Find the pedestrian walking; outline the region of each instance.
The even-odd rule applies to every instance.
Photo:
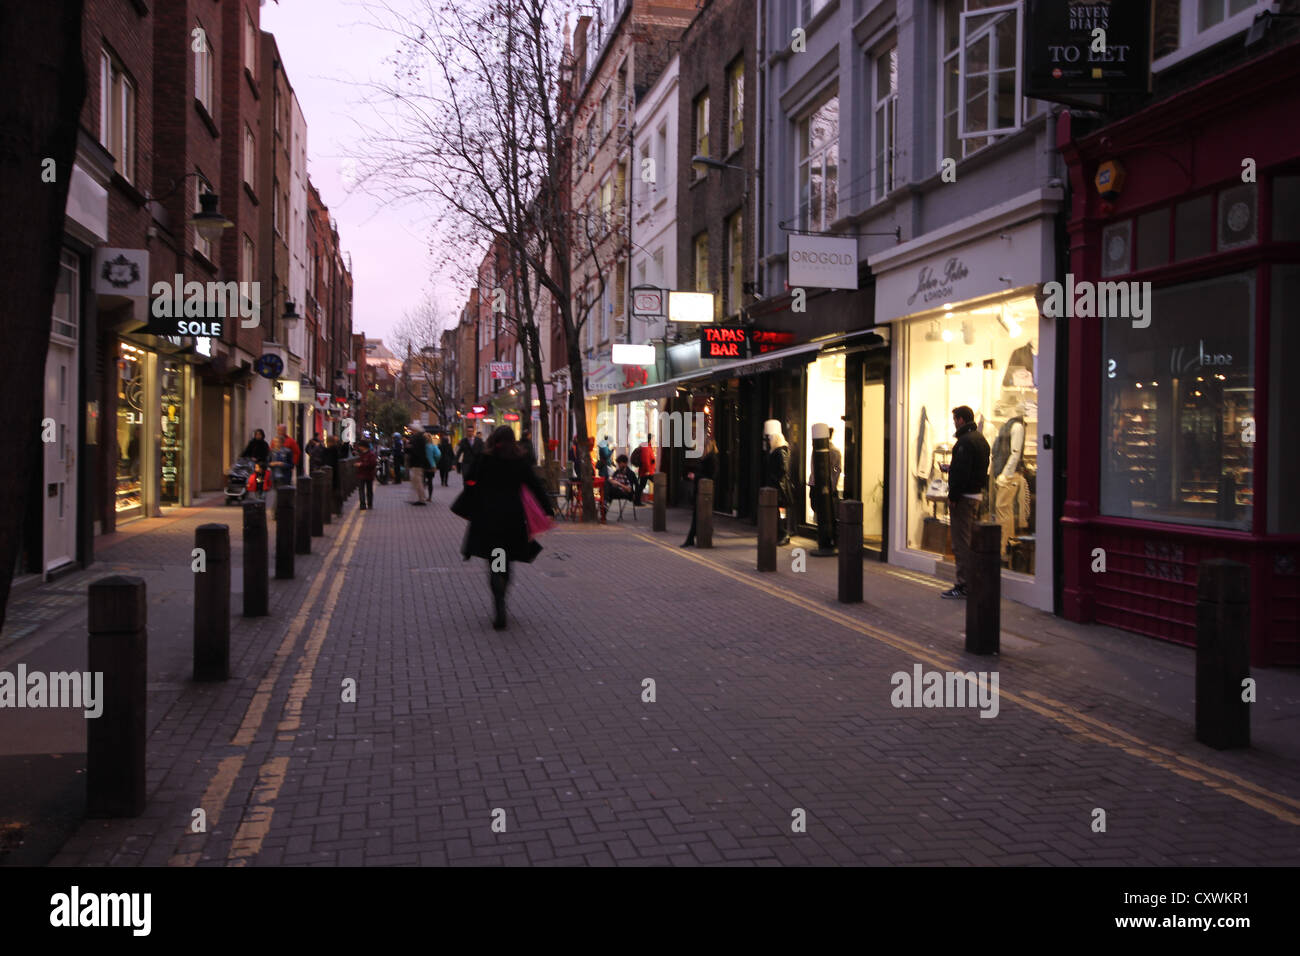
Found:
[[[950,527],[956,566],[956,585],[940,594],[945,599],[961,599],[967,597],[967,587],[970,568],[970,551],[973,529],[979,518],[984,494],[987,489],[991,453],[989,444],[977,427],[973,410],[965,405],[952,409],[956,440],[947,470],[948,475]]]
[[[439,450],[440,454],[438,466],[442,486],[447,488],[449,474],[455,464],[456,457],[449,436],[443,432],[439,444]]]
[[[285,446],[292,452],[294,471],[297,472],[302,458],[302,450],[297,442],[293,437],[289,435],[287,426],[284,424],[279,424],[276,428],[277,437],[284,442]]]
[[[437,441],[432,437],[426,436],[425,447],[425,460],[426,466],[423,474],[427,500],[432,502],[433,490],[433,482],[440,458],[441,453]]]
[[[402,480],[402,468],[406,453],[405,446],[401,433],[395,432],[392,437],[390,449],[394,482],[400,484]]]
[[[686,539],[681,548],[694,547],[697,533],[698,503],[701,479],[716,480],[718,468],[718,449],[715,441],[710,439],[705,442],[704,454],[696,461],[687,460],[686,473],[687,479],[693,481],[692,514],[690,528]]]
[[[526,427],[522,430],[522,434],[519,443],[520,447],[525,459],[531,465],[537,464],[536,451],[531,436],[531,429]]]
[[[247,490],[253,494],[255,499],[260,501],[265,499],[265,492],[271,490],[274,486],[271,472],[264,461],[256,461],[253,473],[249,475],[246,485]]]
[[[416,505],[428,505],[424,492],[424,473],[428,465],[427,454],[427,437],[421,428],[415,427],[406,448],[407,454],[407,463],[413,495],[410,503]]]
[[[308,443],[304,451],[306,457],[309,463],[309,470],[314,471],[320,469],[324,464],[324,452],[325,446],[320,434],[316,434]]]
[[[355,465],[359,488],[359,510],[373,510],[373,493],[374,481],[378,465],[378,457],[369,441],[363,441],[358,444],[360,455]]]
[[[647,439],[632,452],[631,463],[637,469],[638,481],[634,499],[636,506],[641,506],[645,486],[655,472],[656,460],[652,434],[647,433]]]
[[[268,462],[270,455],[270,448],[265,438],[265,432],[261,429],[256,429],[240,457],[253,459],[257,461]]]
[[[340,441],[336,436],[331,435],[326,438],[321,457],[322,465],[331,468],[331,484],[333,491],[341,488],[341,463],[342,451]]]
[[[468,471],[473,459],[473,449],[471,440],[468,435],[464,435],[458,445],[455,460],[457,470],[463,477]]]
[[[271,442],[270,457],[270,463],[274,482],[276,486],[292,486],[293,482],[294,461],[292,452],[282,438],[278,436]]]
[[[534,536],[546,522],[537,515],[555,516],[549,497],[529,462],[525,458],[509,426],[501,426],[493,432],[484,454],[477,456],[466,478],[466,487],[452,507],[453,512],[469,521],[462,547],[463,558],[480,557],[489,561],[490,585],[495,611],[493,627],[498,630],[506,628],[506,595],[510,580],[510,567],[513,562],[531,563],[543,549]]]

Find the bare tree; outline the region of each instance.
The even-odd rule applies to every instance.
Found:
[[[512,315],[537,387],[544,443],[549,440],[549,416],[541,379],[537,291],[544,287],[553,301],[564,333],[576,431],[587,434],[580,341],[587,314],[575,308],[571,276],[576,246],[582,233],[570,205],[572,122],[568,93],[572,75],[561,18],[565,11],[557,0],[465,0],[457,4],[420,0],[409,13],[397,13],[387,1],[371,0],[369,7],[377,26],[397,37],[394,80],[371,85],[370,103],[378,128],[366,129],[362,182],[391,199],[433,203],[447,235],[464,236],[468,230],[490,239],[501,236],[508,242],[514,273],[511,292],[518,304]],[[584,493],[584,518],[595,520],[590,461],[580,462]]]
[[[47,0],[36,4],[7,4],[0,14],[0,62],[5,66],[5,94],[0,105],[0,203],[10,220],[0,234],[0,300],[6,303],[5,343],[7,408],[11,418],[4,432],[4,469],[0,469],[0,494],[7,506],[0,510],[0,622],[1,626],[21,545],[23,523],[40,522],[42,496],[38,495],[44,448],[41,442],[45,369],[64,226],[64,218],[86,85],[82,46],[83,0]],[[76,434],[76,422],[64,423]]]
[[[441,335],[445,324],[436,301],[431,298],[403,317],[395,328],[394,343],[396,353],[405,357],[398,398],[432,412],[437,417],[439,425],[447,426],[454,415],[455,399],[449,392],[445,374],[446,358],[441,351]]]

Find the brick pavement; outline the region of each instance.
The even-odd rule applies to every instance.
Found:
[[[142,819],[84,822],[56,858],[56,864],[688,865],[875,864],[1292,864],[1300,862],[1300,776],[1293,747],[1297,705],[1294,676],[1269,674],[1260,706],[1261,745],[1243,754],[1220,754],[1195,744],[1184,716],[1188,651],[1007,606],[1005,654],[994,662],[964,655],[950,608],[919,583],[880,567],[867,570],[867,604],[848,608],[833,603],[833,562],[813,563],[804,576],[753,573],[752,541],[723,522],[711,554],[676,549],[684,519],[666,536],[652,536],[646,522],[557,528],[535,565],[515,569],[509,631],[492,631],[484,561],[462,562],[457,553],[464,525],[446,510],[455,489],[436,488],[434,507],[409,507],[405,488],[379,487],[376,509],[331,525],[332,547],[290,585],[272,589],[273,617],[236,629],[236,675],[223,686],[160,682],[149,744],[151,801]],[[973,710],[893,708],[890,675],[920,663],[928,670],[998,670],[1002,704],[995,720]],[[189,565],[187,541],[147,550],[163,566]],[[190,834],[191,811],[206,809],[208,833]],[[1092,832],[1094,807],[1107,811],[1107,832]],[[807,832],[791,832],[794,810],[806,811]],[[645,677],[656,681],[656,702],[641,701]],[[342,700],[347,679],[356,681],[356,702]],[[493,832],[494,811],[504,811],[505,832]]]

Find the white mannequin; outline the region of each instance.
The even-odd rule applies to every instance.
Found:
[[[1026,430],[1023,421],[1012,423],[1009,435],[1010,449],[1007,461],[1002,470],[995,478],[996,491],[995,512],[996,519],[1002,526],[1002,545],[1004,555],[1008,544],[1016,531],[1015,498],[1025,479],[1017,473],[1023,456]],[[1026,412],[1023,396],[1016,399],[1013,416],[1024,419]],[[1025,521],[1026,515],[1021,516]]]
[[[1001,483],[1011,479],[1016,473],[1022,457],[1025,439],[1025,426],[1023,422],[1017,422],[1012,425],[1010,435],[1010,455],[1004,468],[997,478],[998,482]],[[1018,402],[1016,406],[1016,414],[1023,418],[1025,414],[1025,409],[1022,402]]]

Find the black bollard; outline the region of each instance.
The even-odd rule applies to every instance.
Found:
[[[666,520],[668,477],[666,473],[660,472],[651,476],[653,492],[653,504],[652,531],[657,532],[666,532]]]
[[[311,553],[311,538],[313,534],[313,479],[309,476],[300,476],[298,480],[295,505],[295,553],[307,555]]]
[[[322,525],[328,525],[332,523],[334,489],[333,479],[334,469],[329,465],[321,467],[321,515]]]
[[[1198,567],[1197,636],[1196,657],[1196,739],[1216,749],[1246,748],[1250,746],[1250,703],[1244,700],[1243,681],[1250,676],[1249,657],[1250,588],[1248,565],[1224,559],[1201,561]]]
[[[696,512],[697,528],[696,541],[697,547],[703,549],[712,548],[714,485],[713,479],[701,478],[697,480],[699,486],[696,504]]]
[[[223,524],[206,524],[196,528],[195,547],[204,551],[205,570],[195,574],[194,627],[194,681],[226,680],[229,676],[229,660],[231,585],[230,541],[228,526]]]
[[[324,505],[326,488],[325,483],[325,474],[319,470],[313,470],[311,477],[311,505],[310,510],[312,515],[311,532],[312,537],[323,537],[325,520],[324,513]]]
[[[838,572],[838,600],[842,603],[861,603],[863,599],[863,550],[862,539],[863,505],[861,501],[841,500],[838,504],[839,551]]]
[[[775,572],[777,568],[777,549],[779,510],[777,489],[768,487],[759,488],[758,503],[758,525],[757,570],[761,572]]]
[[[965,648],[967,652],[982,655],[999,654],[1000,647],[1001,525],[993,522],[982,522],[973,529],[971,544],[966,605],[966,635]]]
[[[146,805],[147,669],[147,601],[145,581],[139,577],[109,576],[88,585],[88,664],[91,675],[103,675],[97,679],[100,713],[87,721],[87,815],[94,818],[140,816]]]
[[[243,617],[264,616],[269,615],[269,582],[268,578],[269,544],[265,501],[250,501],[243,504]]]
[[[296,535],[295,490],[293,486],[287,485],[276,489],[276,528],[275,577],[279,580],[292,579],[295,575],[295,539]]]

